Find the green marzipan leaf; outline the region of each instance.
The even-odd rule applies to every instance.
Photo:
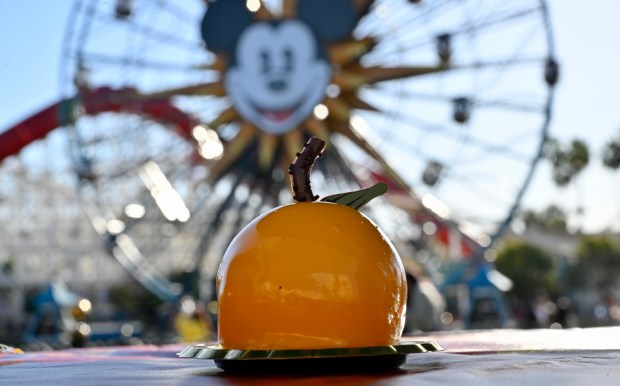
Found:
[[[387,192],[388,188],[387,183],[380,182],[368,188],[356,191],[337,194],[327,196],[321,199],[323,201],[345,205],[358,210],[373,199]]]

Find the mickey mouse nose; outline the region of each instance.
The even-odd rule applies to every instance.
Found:
[[[276,91],[281,91],[287,87],[287,83],[284,80],[278,79],[274,80],[269,81],[268,86],[271,90]]]

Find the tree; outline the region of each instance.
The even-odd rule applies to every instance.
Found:
[[[549,139],[545,147],[544,157],[551,162],[553,170],[553,179],[558,186],[563,187],[567,185],[588,165],[590,157],[589,151],[585,142],[575,138],[569,145],[561,144],[557,139]]]
[[[8,259],[1,264],[0,265],[0,271],[2,271],[5,275],[10,276],[14,273],[15,268],[15,264],[13,259]]]
[[[553,264],[551,258],[546,252],[539,248],[522,241],[513,241],[506,244],[498,250],[497,258],[495,263],[498,270],[513,281],[513,287],[511,291],[515,296],[522,300],[530,300],[541,290],[548,292],[554,292],[555,286],[553,271]]]
[[[537,228],[555,232],[567,232],[567,216],[564,210],[558,206],[554,205],[550,205],[545,210],[538,212],[531,210],[524,210],[521,216],[527,227]]]
[[[576,287],[600,290],[605,291],[620,284],[620,244],[608,236],[602,235],[595,236],[586,236],[582,238],[576,254],[577,258],[577,263],[572,267],[570,276],[571,284]]]
[[[617,135],[616,137],[607,142],[603,150],[603,165],[615,171],[620,167],[620,135]]]

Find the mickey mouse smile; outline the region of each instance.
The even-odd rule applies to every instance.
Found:
[[[257,109],[262,116],[267,120],[277,122],[281,122],[286,120],[290,118],[295,112],[299,108],[296,105],[295,107],[287,109],[275,111],[271,110],[265,110]]]

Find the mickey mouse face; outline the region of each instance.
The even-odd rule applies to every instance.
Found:
[[[239,113],[247,120],[253,123],[266,132],[273,134],[283,134],[293,129],[310,115],[315,105],[323,99],[331,76],[330,65],[326,60],[317,58],[317,42],[310,28],[299,20],[289,20],[278,23],[255,23],[245,29],[238,40],[235,53],[236,61],[225,74],[225,87]]]
[[[296,18],[265,21],[257,21],[254,14],[248,10],[244,0],[211,0],[202,22],[202,35],[208,49],[228,56],[228,65],[223,78],[226,91],[238,113],[263,131],[275,135],[282,135],[297,128],[312,112],[315,106],[322,101],[331,78],[331,64],[327,61],[326,47],[329,42],[344,38],[350,34],[356,21],[356,13],[351,0],[296,0]]]

